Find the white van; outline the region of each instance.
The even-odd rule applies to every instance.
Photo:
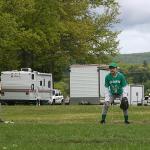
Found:
[[[57,89],[53,89],[52,92],[52,104],[63,104],[64,98],[64,97],[61,92],[61,91]]]
[[[143,101],[143,105],[146,106],[150,106],[150,94],[149,96],[145,96]]]

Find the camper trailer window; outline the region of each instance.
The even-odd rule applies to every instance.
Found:
[[[5,95],[4,92],[1,91],[1,96],[4,96]]]
[[[32,80],[34,80],[34,74],[32,74]]]
[[[55,90],[53,90],[53,95],[55,95]]]
[[[34,84],[31,84],[31,90],[34,90]]]
[[[40,86],[42,86],[42,81],[40,81]]]
[[[51,81],[48,81],[48,88],[51,88]]]
[[[43,81],[43,85],[45,86],[45,78]]]

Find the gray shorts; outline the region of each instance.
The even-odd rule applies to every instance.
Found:
[[[115,99],[119,99],[121,101],[123,96],[121,95],[111,95],[110,98],[110,104],[113,104]]]
[[[110,100],[109,101],[105,101],[103,106],[102,113],[103,114],[107,114],[107,112],[109,108],[110,105],[113,104],[115,99],[119,99],[121,102],[122,98],[122,95],[112,95],[111,97],[110,95]],[[123,110],[123,114],[126,115],[128,115],[128,110]]]

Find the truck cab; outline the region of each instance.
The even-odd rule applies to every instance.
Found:
[[[61,92],[61,91],[57,89],[53,89],[52,92],[52,104],[63,104],[64,98],[64,97]]]
[[[144,98],[143,105],[145,106],[149,106],[150,104],[150,93],[149,96],[145,96]]]

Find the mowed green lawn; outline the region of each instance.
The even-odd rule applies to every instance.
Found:
[[[129,112],[130,125],[125,125],[123,122],[123,118],[122,113],[118,106],[110,107],[107,118],[107,123],[104,125],[99,124],[101,108],[103,106],[97,105],[71,105],[67,106],[63,105],[62,106],[58,105],[54,106],[41,106],[40,107],[34,106],[2,106],[0,112],[0,118],[7,120],[13,120],[14,124],[7,123],[9,124],[0,123],[0,150],[6,149],[9,150],[126,150],[130,149],[135,150],[150,150],[150,107],[146,106],[130,107]]]

